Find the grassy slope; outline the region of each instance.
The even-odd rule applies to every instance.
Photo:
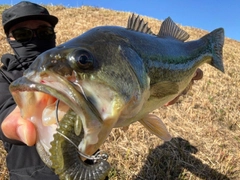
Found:
[[[196,83],[193,88],[188,94],[181,98],[179,102],[170,107],[162,107],[153,112],[161,117],[166,124],[170,132],[174,138],[171,142],[164,143],[145,129],[138,123],[131,125],[127,132],[116,128],[101,149],[109,153],[109,160],[113,168],[110,174],[111,179],[172,179],[234,179],[240,179],[240,124],[239,120],[240,114],[239,90],[240,84],[240,42],[226,38],[223,53],[226,74],[223,74],[208,65],[201,66],[204,73],[204,77],[202,81]],[[111,25],[126,26],[127,20],[130,13],[126,12],[119,12],[98,8],[89,7],[71,8],[67,8],[59,6],[47,6],[51,13],[59,17],[59,23],[56,28],[57,36],[57,44],[64,42],[80,34],[93,27],[100,25]],[[5,154],[1,145],[0,147],[0,179],[8,179],[8,175],[6,169],[4,160]],[[181,27],[191,35],[190,40],[199,38],[208,32],[190,27]],[[153,32],[157,33],[161,24],[161,21],[144,16],[145,21],[149,21],[149,26],[152,27]],[[6,42],[2,29],[0,29],[0,55],[10,50]],[[0,6],[0,12],[4,8]]]

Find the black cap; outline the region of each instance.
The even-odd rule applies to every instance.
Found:
[[[10,28],[17,23],[29,20],[42,20],[48,22],[49,22],[54,28],[58,21],[58,18],[54,16],[50,15],[47,9],[37,4],[26,1],[23,1],[15,5],[10,8],[3,11],[2,16],[2,23],[5,33],[7,34]]]

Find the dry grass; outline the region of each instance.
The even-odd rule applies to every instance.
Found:
[[[109,154],[109,161],[112,165],[112,169],[109,175],[113,180],[118,180],[135,179],[142,180],[149,179],[154,180],[165,179],[192,180],[203,179],[214,180],[227,179],[236,180],[240,179],[240,124],[239,120],[240,114],[240,93],[238,89],[240,86],[240,42],[229,39],[225,39],[224,54],[225,74],[221,73],[208,65],[201,66],[204,73],[204,77],[202,81],[196,83],[191,91],[176,104],[170,107],[162,107],[153,112],[161,117],[166,124],[174,139],[170,142],[165,143],[150,133],[138,123],[132,124],[127,132],[120,129],[114,129],[107,141],[101,149]],[[58,45],[78,35],[95,26],[102,25],[112,25],[125,26],[130,13],[126,12],[118,12],[106,9],[89,7],[71,8],[67,8],[59,6],[47,6],[51,13],[59,17],[60,21],[56,28]],[[4,151],[1,145],[0,152],[0,179],[8,179],[4,158]],[[182,27],[191,35],[191,39],[197,39],[208,32],[190,27]],[[0,55],[11,50],[6,43],[2,29],[0,29]],[[161,22],[155,19],[144,17],[154,32],[158,32]]]

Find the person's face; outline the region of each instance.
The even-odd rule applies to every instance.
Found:
[[[39,28],[40,27],[45,26],[52,27],[51,24],[45,21],[39,20],[28,20],[26,21],[25,21],[18,23],[10,28],[9,32],[9,36],[10,40],[15,40],[15,38],[11,35],[12,33],[12,31],[22,28],[35,29]],[[36,34],[33,35],[36,36]]]

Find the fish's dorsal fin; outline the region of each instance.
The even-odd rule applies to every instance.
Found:
[[[167,37],[172,37],[181,41],[183,41],[183,42],[189,38],[189,34],[176,25],[170,17],[168,17],[168,18],[164,20],[162,24],[158,34],[157,36],[164,38]]]
[[[137,17],[134,13],[130,16],[129,17],[127,26],[127,30],[128,29],[144,33],[149,34],[155,34],[153,33],[152,33],[151,28],[148,27],[148,23],[145,23],[143,19],[140,19],[139,14]]]

